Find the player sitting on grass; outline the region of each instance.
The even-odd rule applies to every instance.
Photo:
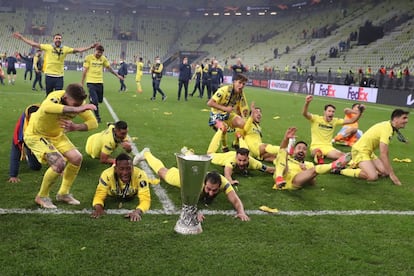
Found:
[[[213,200],[220,192],[224,192],[226,195],[228,200],[237,212],[235,216],[241,220],[246,221],[250,220],[244,210],[243,204],[231,185],[225,177],[216,172],[208,172],[204,179],[204,184],[200,196],[200,201],[206,205],[211,204]],[[166,168],[162,161],[155,157],[148,148],[144,148],[140,153],[135,156],[134,160],[134,164],[138,164],[141,160],[146,160],[151,169],[158,174],[159,177],[164,180],[167,184],[181,188],[179,172],[177,167]],[[199,212],[198,217],[198,221],[204,221],[204,216]],[[193,154],[193,152],[187,152],[182,150],[184,154]]]
[[[303,106],[302,115],[310,122],[311,128],[311,141],[310,150],[316,164],[324,164],[324,157],[334,160],[345,154],[332,146],[332,141],[335,129],[336,126],[341,125],[354,123],[359,119],[363,111],[363,107],[359,109],[360,112],[355,116],[349,119],[341,119],[334,117],[336,109],[334,105],[330,104],[325,105],[323,115],[316,115],[309,112],[308,109],[309,105],[313,99],[312,95],[306,96],[304,107]]]
[[[248,148],[250,152],[250,156],[256,159],[271,162],[275,159],[280,148],[279,146],[274,145],[262,142],[262,129],[260,125],[262,117],[262,111],[260,107],[255,107],[254,102],[251,102],[250,113],[251,113],[244,126],[242,134],[236,132],[236,135],[239,135],[239,141],[240,147]],[[290,148],[293,150],[294,140],[296,138],[291,138],[289,141]]]
[[[93,206],[94,210],[91,215],[92,218],[99,218],[105,213],[104,208],[104,203],[107,196],[113,196],[118,198],[121,200],[130,200],[137,196],[139,201],[136,209],[124,216],[130,219],[130,221],[140,221],[144,212],[146,212],[150,207],[151,201],[148,177],[144,171],[134,166],[130,156],[125,153],[121,153],[116,158],[115,165],[103,171],[99,179],[99,183],[96,189],[93,201]]]
[[[292,190],[299,189],[307,185],[314,185],[316,176],[319,174],[325,174],[330,172],[337,173],[346,166],[350,159],[350,154],[345,154],[330,164],[322,164],[314,166],[312,162],[305,161],[307,150],[307,145],[305,142],[301,141],[296,142],[292,156],[288,156],[286,149],[289,138],[293,138],[296,132],[296,128],[288,128],[282,141],[280,146],[280,150],[274,162],[275,168],[274,178],[275,182],[273,189],[279,190],[280,189],[285,189]]]

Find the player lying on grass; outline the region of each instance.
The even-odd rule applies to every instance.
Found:
[[[118,145],[121,145],[123,149],[127,152],[131,152],[131,144],[127,138],[128,132],[128,124],[124,121],[119,121],[114,124],[108,124],[108,128],[98,133],[93,134],[89,136],[87,140],[85,149],[87,154],[94,158],[99,158],[101,163],[108,164],[114,164],[115,159],[109,155],[116,149]]]
[[[280,146],[280,150],[274,162],[275,168],[274,178],[275,182],[273,189],[279,190],[280,189],[285,189],[292,190],[299,189],[308,185],[315,185],[315,179],[318,174],[334,173],[338,173],[340,169],[344,168],[350,159],[350,154],[345,154],[330,164],[325,164],[315,165],[311,162],[305,161],[307,150],[307,144],[303,141],[296,142],[292,156],[288,156],[286,149],[289,138],[293,138],[296,132],[296,128],[292,127],[288,128],[282,141]]]
[[[91,215],[92,218],[98,218],[105,214],[104,203],[107,196],[117,197],[120,201],[131,200],[135,197],[137,197],[139,202],[135,210],[124,216],[133,221],[140,221],[144,212],[150,209],[151,199],[149,185],[149,179],[144,171],[134,166],[130,156],[124,152],[116,156],[115,165],[103,171],[99,179],[92,205],[94,209]]]
[[[206,205],[211,204],[213,200],[220,192],[224,192],[226,195],[228,200],[236,211],[236,217],[243,221],[247,221],[251,219],[245,213],[243,205],[240,199],[230,183],[229,183],[225,177],[216,172],[208,172],[204,179],[204,184],[200,196],[200,201]],[[155,157],[148,148],[144,148],[140,153],[135,156],[134,160],[134,164],[138,164],[141,160],[146,160],[151,169],[158,174],[159,177],[172,186],[181,187],[180,181],[179,170],[175,167],[167,168],[162,161]],[[203,221],[205,216],[199,211],[198,217],[199,221]]]

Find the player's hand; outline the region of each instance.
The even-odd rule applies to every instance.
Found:
[[[399,181],[398,177],[393,173],[389,175],[390,178],[394,184],[394,185],[401,186],[402,184],[400,180]]]
[[[231,183],[232,186],[239,186],[239,181],[237,180],[232,180]]]
[[[307,97],[306,95],[305,101],[306,103],[310,103],[313,99],[313,96],[312,95],[308,95]]]
[[[130,152],[132,151],[132,147],[130,142],[128,141],[125,141],[121,142],[121,145],[124,150],[129,153]]]
[[[86,105],[82,105],[77,108],[79,108],[79,112],[82,112],[88,110],[97,110],[97,107],[93,104],[84,104]]]
[[[131,222],[132,221],[140,221],[142,219],[141,212],[138,210],[134,210],[133,212],[129,213],[124,216],[125,218],[129,218]]]
[[[17,39],[22,39],[22,35],[20,33],[16,32],[14,34],[13,32],[13,37]]]
[[[239,213],[234,216],[242,221],[250,221],[250,218],[246,215],[248,214],[243,213]]]
[[[295,136],[297,129],[296,127],[290,127],[286,130],[285,135],[285,137],[288,138],[294,138],[297,136]]]
[[[9,183],[17,183],[21,181],[19,177],[10,177],[8,180]]]
[[[205,218],[203,214],[204,213],[198,212],[197,214],[197,218],[198,222],[203,222]]]
[[[94,209],[91,215],[91,218],[98,218],[105,214],[105,213],[104,209],[102,205],[96,205],[94,206],[95,210]]]

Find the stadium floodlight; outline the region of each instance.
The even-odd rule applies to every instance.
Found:
[[[215,12],[217,13],[213,13],[213,16],[219,16],[221,14],[219,13]]]
[[[243,15],[239,12],[236,12],[235,14],[236,16],[240,16]]]
[[[230,14],[231,13],[227,12],[223,14],[226,16],[230,16]]]

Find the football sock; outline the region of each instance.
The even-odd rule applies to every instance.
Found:
[[[331,171],[332,169],[332,165],[330,164],[323,164],[321,165],[317,165],[315,166],[315,170],[317,173],[318,174],[325,174]]]
[[[165,176],[165,182],[173,186],[178,187],[180,188],[181,186],[180,181],[179,170],[175,167],[173,167],[169,169]]]
[[[284,150],[280,150],[277,155],[276,159],[273,162],[273,163],[275,167],[275,171],[273,177],[275,179],[279,176],[283,176],[284,172],[286,168],[287,160],[287,152]]]
[[[39,191],[38,196],[43,197],[49,197],[49,194],[50,188],[56,181],[60,175],[60,174],[55,172],[50,166],[46,171],[43,178],[41,186]]]
[[[361,169],[344,169],[340,171],[340,175],[341,174],[345,176],[357,178],[359,178],[360,172],[361,174]]]
[[[207,153],[213,153],[217,152],[218,149],[220,145],[220,142],[222,138],[223,133],[221,129],[218,129],[214,135],[211,141],[207,150]]]
[[[62,195],[69,194],[70,189],[73,184],[74,181],[77,176],[81,166],[78,166],[71,163],[68,163],[65,168],[63,172],[63,176],[62,183],[58,192],[59,195]]]
[[[161,168],[166,168],[162,161],[157,158],[156,157],[152,155],[152,153],[148,151],[144,153],[144,156],[148,164],[154,172],[158,174],[159,170],[163,169]]]
[[[138,93],[142,93],[142,87],[140,82],[137,82],[137,91]]]

